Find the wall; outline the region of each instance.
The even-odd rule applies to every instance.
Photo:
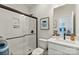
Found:
[[[38,17],[38,38],[48,38],[52,37],[53,31],[53,9],[63,5],[59,4],[57,5],[56,3],[55,5],[51,4],[39,4],[37,5],[32,9],[31,8],[31,12],[34,16]],[[49,30],[40,30],[40,19],[45,17],[49,17]]]
[[[31,14],[32,12],[34,16],[38,17],[38,37],[41,38],[48,38],[52,37],[52,32],[53,26],[52,28],[53,18],[53,5],[51,5],[45,4],[47,5],[43,4],[39,5],[41,4],[37,5],[31,10]],[[40,19],[45,17],[49,17],[49,24],[50,22],[49,26],[49,30],[40,30]]]
[[[76,35],[79,36],[79,4],[77,4],[76,7],[76,14],[75,12],[76,18],[76,25],[75,23],[76,27]]]
[[[53,8],[56,8],[64,5],[66,4],[55,4],[54,3]]]
[[[4,4],[7,6],[15,9],[25,13],[29,14],[29,7],[27,5],[23,4]]]

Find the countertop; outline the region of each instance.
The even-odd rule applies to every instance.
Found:
[[[67,37],[65,41],[63,38],[59,37],[53,37],[49,39],[48,40],[48,44],[49,42],[58,44],[67,46],[72,48],[76,48],[79,49],[79,40],[77,39],[74,41],[70,41]]]

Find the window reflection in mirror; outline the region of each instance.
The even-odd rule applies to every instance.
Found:
[[[74,36],[76,34],[75,31],[75,17],[74,19],[75,15],[75,5],[73,4],[66,4],[68,5],[59,6],[61,7],[54,8],[54,12],[53,23],[53,34],[55,34],[54,30],[55,32],[56,30],[57,34],[61,35],[61,32],[63,34],[65,32],[67,36],[70,36],[73,32]],[[62,31],[63,28],[67,29],[66,30],[66,31]]]

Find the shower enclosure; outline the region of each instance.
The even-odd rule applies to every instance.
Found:
[[[29,15],[28,15],[17,10],[11,8],[4,5],[0,5],[0,35],[4,37],[5,37],[5,38],[7,41],[9,46],[10,54],[17,55],[26,55],[31,54],[31,53],[38,45],[38,27],[37,29],[38,25],[37,18],[33,16]]]

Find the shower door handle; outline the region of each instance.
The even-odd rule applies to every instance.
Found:
[[[35,35],[37,33],[32,33],[34,34],[25,34],[21,36],[14,37],[8,38],[6,40],[17,39],[15,38],[20,38],[31,35]]]

